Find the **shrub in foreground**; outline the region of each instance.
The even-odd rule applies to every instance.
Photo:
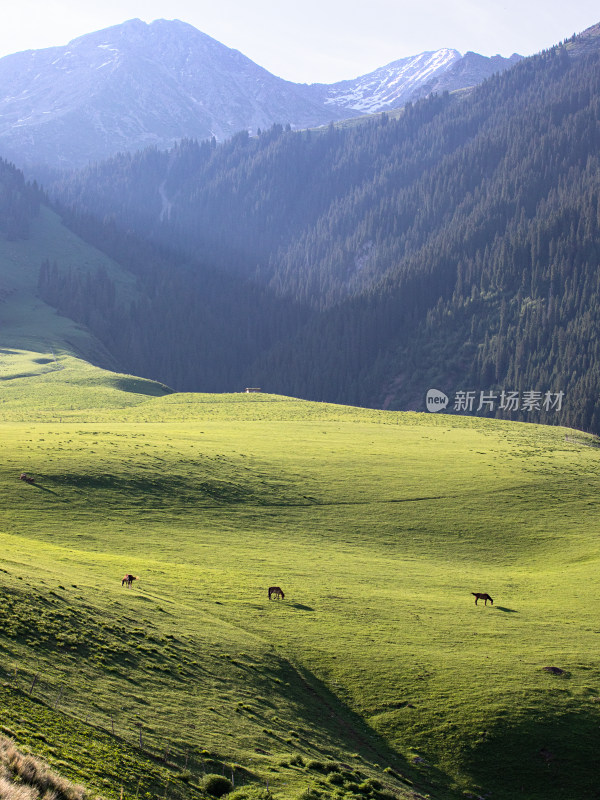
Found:
[[[275,800],[274,796],[269,790],[262,786],[254,785],[247,785],[236,790],[229,795],[228,800]]]
[[[221,775],[213,774],[207,774],[202,781],[202,787],[211,797],[219,798],[231,792],[233,788],[232,782],[227,778]]]

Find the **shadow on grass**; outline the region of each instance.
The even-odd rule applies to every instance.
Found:
[[[166,395],[173,394],[174,390],[161,383],[135,377],[119,377],[110,379],[110,384],[119,390],[124,392],[159,397]]]
[[[496,609],[502,612],[507,613],[517,613],[519,612],[515,609],[499,606],[495,606]]]
[[[298,603],[292,603],[290,606],[299,610],[310,611],[314,611],[314,608]]]
[[[568,798],[598,798],[597,757],[598,725],[600,721],[600,712],[594,708],[588,710],[583,706],[572,710],[563,702],[550,708],[530,707],[524,715],[496,721],[495,725],[489,727],[487,736],[462,754],[463,768],[481,785],[485,786],[499,800],[512,800],[517,797],[531,800],[546,800]]]
[[[42,491],[52,494],[56,496],[59,496],[57,492],[39,484],[40,483],[38,483],[31,484],[33,487]]]
[[[310,671],[281,657],[276,657],[269,671],[285,686],[286,698],[294,708],[294,715],[299,721],[310,722],[312,731],[304,731],[305,735],[298,740],[304,748],[308,747],[320,757],[328,760],[335,759],[334,751],[347,754],[351,753],[365,764],[388,765],[397,776],[403,789],[407,789],[406,780],[413,790],[417,787],[430,791],[433,785],[442,791],[449,785],[448,774],[428,763],[425,772],[406,759],[367,723],[365,719],[350,708]],[[400,787],[390,775],[390,789],[397,791]]]
[[[278,505],[271,500],[280,493],[280,486],[275,481],[265,482],[259,486],[248,481],[226,480],[217,477],[198,482],[193,474],[156,472],[148,473],[141,469],[138,473],[123,471],[101,474],[87,471],[38,474],[40,480],[46,480],[63,489],[92,494],[96,504],[106,501],[113,503],[117,500],[130,503],[142,503],[147,507],[169,505],[175,500],[178,505],[197,503],[213,504],[217,507],[239,504]]]

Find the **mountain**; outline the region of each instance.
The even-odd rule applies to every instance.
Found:
[[[436,95],[408,106],[401,114],[372,118],[351,126],[296,133],[276,125],[253,138],[241,133],[223,144],[184,142],[164,154],[155,150],[119,157],[64,178],[51,188],[72,228],[101,248],[110,246],[112,233],[88,230],[92,215],[114,226],[122,225],[161,247],[177,248],[190,261],[199,258],[238,287],[254,287],[271,293],[245,308],[237,294],[235,323],[254,315],[268,328],[268,336],[255,336],[257,320],[247,323],[255,344],[242,358],[248,385],[268,386],[277,392],[314,399],[407,409],[422,409],[426,390],[489,392],[566,392],[570,401],[552,421],[600,431],[600,298],[597,281],[600,240],[598,212],[600,89],[600,36],[588,32],[487,80],[470,92]],[[202,388],[203,378],[194,337],[194,316],[183,281],[176,290],[164,291],[162,279],[136,324],[144,333],[134,346],[144,353],[144,375],[178,387]],[[70,297],[86,297],[80,286],[48,274],[44,287],[46,299],[71,314]],[[178,330],[166,352],[185,350],[177,377],[162,354],[161,329]],[[547,421],[540,407],[538,414],[493,409],[505,417]],[[173,308],[186,308],[184,329],[173,321]],[[119,337],[117,352],[134,354],[126,337]],[[271,301],[278,310],[270,326],[267,320]],[[287,301],[292,314],[276,304]],[[225,302],[216,317],[227,315]]]
[[[434,93],[450,92],[475,86],[493,75],[511,67],[523,57],[514,53],[509,59],[498,55],[491,58],[470,52],[463,56],[455,49],[440,49],[395,61],[368,74],[352,80],[343,81],[329,86],[322,85],[324,101],[328,107],[349,108],[357,112],[366,114],[395,109]]]
[[[432,72],[430,76],[418,84],[410,99],[413,100],[424,97],[432,93],[452,92],[478,85],[495,73],[500,73],[520,61],[522,57],[518,54],[514,54],[508,58],[497,55],[489,58],[470,51],[459,59],[454,60],[447,69]]]
[[[164,150],[183,138],[224,140],[242,129],[252,133],[276,123],[304,129],[402,104],[423,92],[420,87],[462,61],[458,51],[444,50],[403,59],[363,77],[327,86],[297,84],[278,78],[237,51],[227,47],[189,25],[179,21],[158,20],[150,24],[135,20],[75,39],[66,46],[19,53],[0,58],[0,152],[20,165],[80,166],[125,151],[134,151],[153,144]],[[512,60],[481,58],[477,79],[510,66]]]
[[[26,182],[21,172],[7,162],[0,160],[0,331],[3,353],[1,377],[22,377],[50,370],[59,353],[68,353],[105,368],[115,366],[118,361],[90,331],[67,317],[57,315],[55,307],[44,303],[38,292],[38,282],[41,265],[45,262],[56,263],[58,258],[65,271],[75,270],[84,280],[101,273],[109,283],[121,303],[129,304],[137,296],[134,276],[100,251],[82,240],[65,227],[56,213],[49,208],[47,199],[37,186]],[[51,355],[47,358],[30,364],[24,352]]]
[[[236,51],[229,49],[183,22],[160,20],[148,25],[138,19],[76,39],[66,46],[14,54],[0,60],[0,84],[4,88],[0,104],[0,147],[16,160],[59,165],[83,164],[123,150],[133,150],[153,144],[165,146],[184,136],[225,138],[243,127],[255,128],[270,123],[274,117],[302,125],[320,124],[340,115],[331,110],[325,117],[322,107],[311,99],[305,89],[275,77]]]
[[[120,368],[120,372],[169,374],[180,388],[193,387],[199,374],[205,388],[238,390],[250,384],[247,366],[305,324],[309,312],[299,304],[277,296],[270,288],[230,277],[199,258],[191,263],[179,254],[117,229],[115,225],[90,219],[78,221],[86,240],[65,225],[36,185],[26,182],[21,171],[0,159],[0,334],[3,350],[0,378],[25,378],[30,375],[55,371],[60,354],[107,369]],[[144,394],[153,392],[141,378],[130,379]],[[48,387],[47,404],[51,405],[50,394],[60,390],[58,386]],[[196,366],[192,381],[189,372],[190,355]],[[148,325],[150,318],[156,323],[150,332]]]
[[[398,60],[354,80],[343,81],[329,86],[323,86],[325,103],[331,107],[349,108],[362,113],[371,113],[400,106],[420,95],[421,87],[447,71],[456,63],[462,60],[459,51],[448,49],[443,49]]]

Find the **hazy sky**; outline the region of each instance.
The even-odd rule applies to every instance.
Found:
[[[530,55],[600,21],[600,4],[595,0],[410,0],[282,0],[101,0],[4,0],[0,25],[0,56],[19,51],[65,44],[75,37],[137,17],[148,22],[158,18],[181,19],[230,47],[237,49],[276,75],[298,82],[332,82],[361,75],[398,58],[450,46],[463,53],[470,49],[485,55],[520,53]]]

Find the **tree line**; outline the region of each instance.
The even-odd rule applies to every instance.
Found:
[[[600,60],[596,40],[572,56],[569,42],[522,62],[466,94],[434,97],[360,124],[297,133],[278,125],[254,138],[242,133],[225,143],[184,141],[167,153],[151,150],[119,157],[57,180],[50,191],[77,233],[112,251],[120,235],[123,262],[138,273],[144,299],[123,314],[135,321],[130,368],[171,383],[176,388],[226,390],[239,377],[279,392],[315,399],[397,408],[423,408],[425,391],[434,386],[446,392],[564,392],[564,404],[551,418],[541,409],[481,410],[510,418],[558,422],[600,432],[599,317]],[[59,270],[45,273],[41,285],[46,296],[61,279]],[[90,295],[76,288],[77,276],[70,276],[60,296]],[[182,318],[190,336],[177,327]],[[170,363],[173,381],[164,375]]]

